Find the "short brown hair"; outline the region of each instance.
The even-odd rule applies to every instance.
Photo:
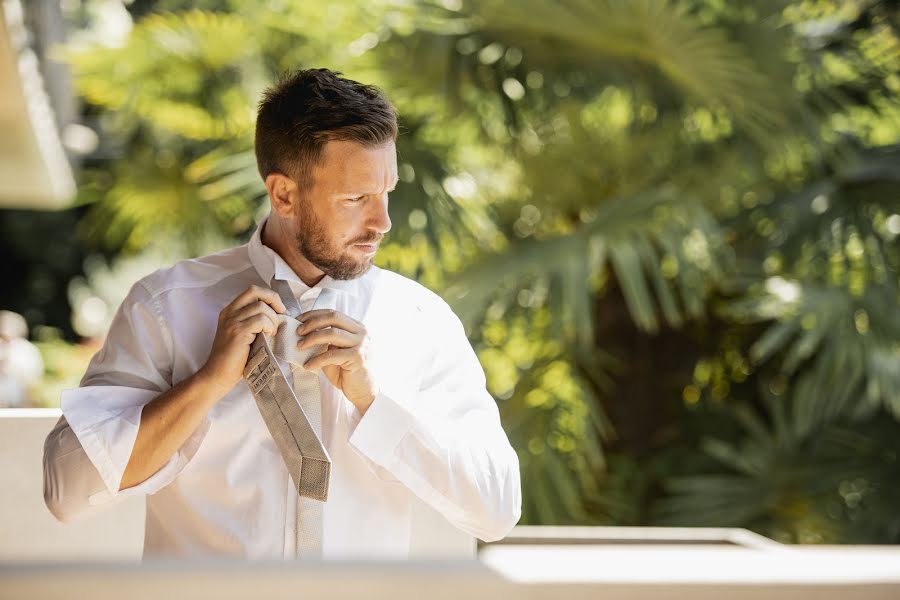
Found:
[[[293,177],[303,188],[313,185],[312,169],[321,159],[325,144],[331,140],[353,141],[369,146],[378,146],[398,138],[397,111],[378,88],[341,77],[341,73],[321,68],[288,72],[281,76],[276,84],[266,90],[259,105],[255,136],[255,149],[259,173],[264,180],[274,171]]]

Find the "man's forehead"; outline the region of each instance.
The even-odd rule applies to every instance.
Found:
[[[316,183],[331,192],[376,193],[382,191],[386,185],[390,188],[396,184],[397,176],[396,148],[392,141],[380,146],[367,146],[354,142],[342,140],[332,140],[327,143],[324,149],[322,160],[316,170]]]

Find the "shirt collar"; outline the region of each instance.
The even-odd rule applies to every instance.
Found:
[[[263,243],[261,238],[268,216],[262,220],[248,243],[248,249],[249,259],[265,283],[270,286],[273,280],[285,280],[293,283],[304,289],[310,288],[291,268],[278,253]],[[336,280],[326,274],[313,288],[327,288],[357,296],[360,280],[365,279],[367,275],[351,280]]]

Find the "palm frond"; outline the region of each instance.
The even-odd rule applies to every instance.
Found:
[[[464,77],[484,91],[496,94],[508,116],[514,119],[516,110],[502,86],[511,78],[523,84],[527,68],[559,78],[560,84],[572,89],[564,77],[574,72],[629,74],[609,79],[608,83],[637,78],[666,82],[659,95],[671,96],[671,89],[699,105],[723,109],[733,114],[744,129],[761,142],[790,126],[784,108],[792,99],[772,94],[779,88],[774,79],[787,81],[790,69],[786,62],[770,61],[762,70],[739,43],[720,29],[706,26],[698,16],[673,3],[644,0],[629,3],[610,0],[587,2],[575,0],[552,3],[536,1],[514,4],[493,0],[468,3],[458,12],[435,10],[422,13],[417,23],[417,39],[404,41],[417,49],[408,57],[412,62],[410,71],[424,76],[428,81],[408,82],[417,89],[433,91],[444,88],[452,94]],[[783,35],[760,26],[754,32],[757,37]],[[509,48],[521,61],[500,60]],[[553,95],[553,81],[547,81],[542,89]]]
[[[151,14],[135,25],[124,47],[91,46],[65,49],[59,55],[71,64],[78,90],[88,102],[114,110],[126,110],[147,122],[193,140],[226,139],[249,132],[253,124],[253,95],[258,91],[235,86],[234,81],[256,81],[250,74],[261,66],[245,41],[253,34],[250,25],[238,15],[191,10],[183,13]]]
[[[871,418],[850,428],[844,423],[834,423],[820,427],[815,438],[796,436],[792,433],[800,429],[792,420],[801,416],[783,413],[783,407],[792,405],[786,399],[769,396],[766,405],[772,416],[781,414],[768,423],[745,407],[732,413],[744,434],[734,441],[711,438],[702,440],[701,449],[720,466],[716,469],[704,466],[704,472],[671,476],[663,482],[668,494],[656,503],[652,520],[661,525],[721,526],[748,527],[768,536],[790,542],[849,542],[843,538],[837,522],[864,519],[882,523],[891,520],[893,493],[888,482],[897,476],[898,463],[896,459],[897,423]],[[880,530],[873,538],[886,542],[896,541],[899,529]]]
[[[521,281],[530,276],[554,277],[561,281],[563,289],[581,290],[573,296],[590,297],[589,278],[602,268],[606,256],[618,280],[635,323],[650,332],[659,328],[656,291],[665,317],[673,325],[679,325],[687,317],[699,317],[703,311],[705,296],[731,260],[715,221],[699,203],[679,198],[670,190],[610,201],[598,208],[591,222],[568,235],[545,239],[529,239],[513,243],[502,253],[482,259],[478,265],[468,270],[447,289],[447,297],[466,319],[472,319],[503,282]],[[574,335],[576,331],[592,331],[591,320],[576,304],[562,312],[569,316],[563,327]],[[676,299],[673,290],[679,294],[680,302]],[[577,311],[579,320],[573,320]]]
[[[900,395],[900,349],[895,345],[900,336],[900,314],[896,312],[897,294],[889,287],[871,287],[858,299],[842,288],[820,286],[772,277],[765,288],[757,293],[721,307],[721,314],[741,322],[754,322],[775,319],[750,349],[751,359],[758,365],[772,360],[784,374],[796,377],[794,398],[795,422],[800,435],[809,434],[827,423],[842,418],[865,417],[882,407],[899,419],[898,402]]]

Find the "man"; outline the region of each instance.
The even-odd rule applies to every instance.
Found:
[[[266,92],[259,109],[255,140],[258,164],[272,208],[248,244],[161,270],[136,283],[117,313],[103,347],[92,360],[79,388],[62,393],[63,417],[45,443],[45,500],[52,513],[63,522],[129,496],[147,495],[145,555],[223,555],[256,558],[406,558],[460,534],[493,541],[506,535],[520,517],[521,497],[518,460],[501,427],[496,406],[484,387],[484,376],[458,319],[438,296],[412,281],[371,265],[379,243],[390,228],[388,194],[397,185],[395,110],[378,89],[345,79],[323,68],[292,73]],[[327,502],[312,506],[298,495],[283,458],[242,375],[256,334],[273,335],[286,303],[272,288],[285,283],[300,306],[299,349],[324,344],[325,350],[302,365],[305,371],[319,374],[322,442],[332,461]],[[318,554],[301,553],[316,505],[320,511]],[[336,300],[332,310],[310,309],[324,289]]]

